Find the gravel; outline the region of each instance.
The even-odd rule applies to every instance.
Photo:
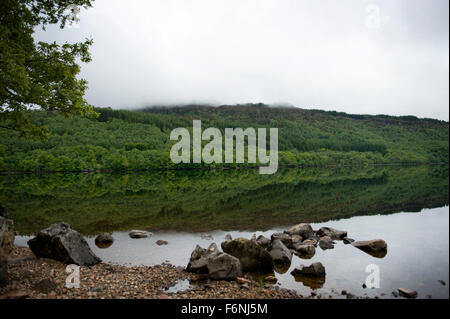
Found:
[[[79,267],[80,279],[80,288],[66,288],[66,279],[70,274],[66,272],[67,265],[54,260],[43,258],[36,258],[27,247],[14,247],[9,259],[9,285],[0,289],[0,298],[62,299],[142,299],[199,298],[222,299],[245,298],[257,299],[264,298],[303,298],[294,291],[266,284],[261,287],[259,283],[250,278],[243,284],[236,281],[211,281],[189,273],[168,263],[154,266],[139,266],[129,267],[121,265],[108,263],[102,263],[89,267],[83,266]],[[188,289],[169,294],[166,290],[184,280],[189,280],[190,285]]]

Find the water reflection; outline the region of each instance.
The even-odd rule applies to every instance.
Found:
[[[303,276],[299,275],[295,275],[294,278],[296,282],[300,282],[305,286],[311,288],[312,290],[316,290],[322,288],[325,283],[326,279],[326,277],[317,277],[319,278],[313,277]]]
[[[265,230],[298,222],[324,222],[328,220],[362,215],[387,214],[402,211],[419,211],[425,208],[440,207],[449,203],[448,186],[448,166],[419,166],[415,167],[379,167],[352,169],[332,169],[310,170],[297,169],[281,170],[272,176],[260,175],[254,170],[200,172],[196,171],[161,173],[47,175],[43,176],[27,175],[0,176],[0,201],[8,210],[17,230],[22,234],[31,235],[62,219],[84,235],[93,235],[105,232],[133,229],[170,230],[208,232],[217,229]]]

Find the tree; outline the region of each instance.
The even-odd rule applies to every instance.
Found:
[[[66,24],[77,20],[73,13],[81,7],[86,8],[91,7],[91,0],[2,0],[0,10],[0,127],[16,131],[22,136],[34,138],[45,138],[49,134],[46,127],[37,123],[32,123],[27,114],[30,109],[40,109],[51,112],[58,112],[67,117],[75,115],[94,116],[99,116],[84,98],[87,80],[76,78],[80,71],[79,61],[87,63],[92,60],[88,50],[89,46],[93,43],[92,39],[87,39],[83,42],[71,44],[65,43],[61,45],[56,43],[36,42],[33,37],[34,29],[40,26],[44,31],[47,24],[59,24],[60,28],[64,28]]]

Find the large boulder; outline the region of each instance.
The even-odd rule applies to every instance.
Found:
[[[336,240],[341,240],[348,235],[346,231],[338,230],[335,229],[330,227],[322,227],[315,233],[320,237],[329,236],[331,239]]]
[[[314,231],[310,225],[305,223],[300,223],[284,231],[286,234],[293,235],[298,235],[305,239],[311,238],[314,234]]]
[[[282,241],[277,239],[273,241],[271,250],[269,252],[275,264],[282,265],[290,265],[291,263],[292,258],[292,254],[288,248],[284,245]]]
[[[12,220],[0,217],[0,288],[7,284],[8,281],[7,264],[8,257],[13,247],[14,239],[14,229]]]
[[[198,245],[196,245],[195,249],[192,251],[190,259],[188,264],[186,268],[186,271],[199,274],[206,274],[208,271],[207,265],[208,261],[208,257],[215,256],[220,253],[215,243],[212,243],[207,249],[203,248]]]
[[[290,273],[294,276],[318,277],[325,277],[326,274],[324,266],[319,262],[316,262],[308,266],[301,265],[295,269]]]
[[[387,244],[384,240],[380,239],[373,239],[375,240],[361,241],[357,241],[352,243],[353,246],[358,248],[366,252],[376,252],[383,251],[387,250]]]
[[[217,280],[232,280],[242,275],[242,268],[239,259],[228,254],[219,251],[215,243],[212,243],[207,249],[205,249],[197,245],[193,252],[192,252],[190,260],[186,268],[186,271],[198,274],[208,274],[209,278]]]
[[[210,256],[207,263],[208,274],[209,278],[216,280],[233,280],[242,275],[242,269],[240,261],[235,257],[225,253],[220,252],[219,254]]]
[[[269,250],[272,244],[271,240],[267,238],[263,235],[260,235],[256,240],[257,244],[258,244],[264,248]]]
[[[71,228],[69,224],[63,222],[59,222],[45,229],[40,231],[36,237],[28,241],[28,245],[34,254],[38,257],[51,258],[67,264],[76,264],[82,266],[90,266],[101,262],[101,259],[92,252],[88,244],[81,234]]]
[[[284,233],[275,233],[271,235],[271,241],[274,242],[275,240],[279,240],[287,247],[291,248],[293,244],[292,237],[291,235]]]
[[[274,267],[274,263],[271,255],[262,247],[255,242],[244,238],[238,238],[230,241],[226,241],[221,244],[223,251],[239,259],[241,263],[243,271],[248,272],[257,272],[268,273],[273,271]]]

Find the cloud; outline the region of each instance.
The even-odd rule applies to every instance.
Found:
[[[356,113],[403,115],[407,114],[448,120],[449,91],[448,28],[448,0],[424,1],[420,0],[376,1],[346,0],[341,1],[319,0],[313,1],[283,0],[176,0],[144,1],[96,0],[93,8],[81,12],[79,28],[62,29],[52,28],[37,34],[38,39],[76,42],[90,36],[95,40],[92,48],[93,62],[82,67],[82,74],[89,82],[88,101],[94,105],[118,108],[131,108],[143,105],[200,102],[235,103],[258,102],[270,103],[287,102],[301,108],[316,108]]]

